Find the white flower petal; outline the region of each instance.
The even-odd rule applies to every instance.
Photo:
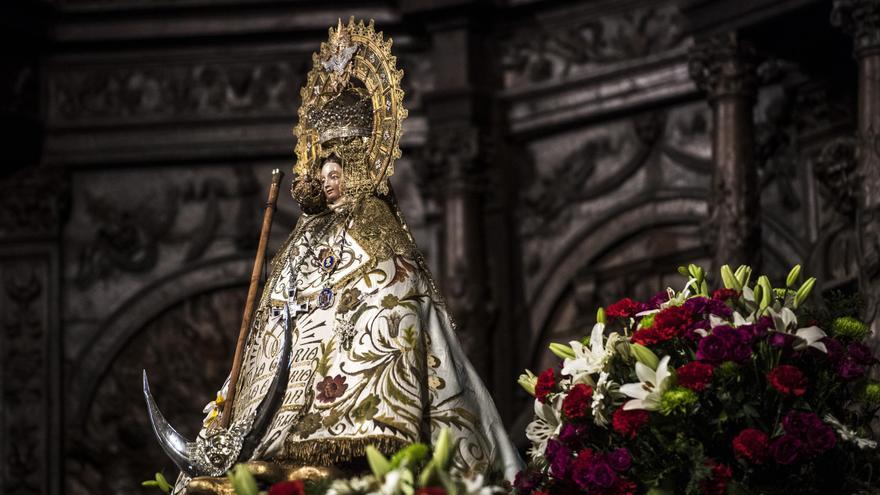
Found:
[[[644,399],[648,396],[650,392],[644,388],[643,384],[639,383],[632,383],[628,384],[625,384],[620,387],[619,391],[629,397],[636,399]]]
[[[627,402],[623,405],[623,409],[627,411],[631,410],[646,409],[644,401],[638,399],[634,399]]]
[[[656,385],[656,372],[646,365],[642,363],[637,361],[635,364],[635,368],[636,374],[641,382],[644,383],[648,382]]]

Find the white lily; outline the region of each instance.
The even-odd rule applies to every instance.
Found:
[[[620,392],[632,398],[623,405],[624,410],[642,409],[647,410],[658,410],[660,406],[660,399],[663,393],[671,384],[672,372],[667,368],[671,356],[664,356],[660,361],[656,370],[654,370],[640,362],[636,362],[635,369],[640,382],[624,384],[620,388]]]
[[[384,482],[378,491],[379,495],[397,495],[401,493],[412,493],[413,481],[413,476],[412,472],[405,468],[399,468],[388,472],[385,476]]]
[[[696,278],[690,277],[683,290],[676,294],[674,290],[670,287],[667,287],[668,300],[660,304],[660,308],[664,309],[671,306],[682,306],[691,294],[691,286],[696,284]]]
[[[482,474],[479,474],[471,478],[463,478],[462,480],[464,484],[464,491],[466,495],[491,495],[497,493],[503,493],[506,491],[499,486],[489,485],[485,485],[485,481]]]
[[[797,318],[793,311],[786,307],[784,307],[778,312],[769,307],[767,310],[773,320],[775,331],[795,336],[796,338],[794,345],[794,350],[801,350],[807,347],[812,347],[827,353],[827,349],[824,343],[819,341],[828,335],[818,327],[814,326],[801,328],[791,331],[797,325]]]
[[[567,375],[572,376],[575,382],[578,382],[578,376],[585,374],[594,374],[600,372],[604,367],[606,360],[606,351],[603,340],[605,324],[597,323],[593,327],[590,339],[589,347],[583,345],[577,341],[571,341],[570,345],[575,354],[575,358],[566,358],[561,373]]]
[[[548,441],[559,433],[562,424],[560,414],[561,408],[562,396],[558,394],[550,403],[545,404],[537,400],[534,401],[535,418],[526,428],[526,436],[533,444],[533,454],[539,457],[543,455],[545,449]]]

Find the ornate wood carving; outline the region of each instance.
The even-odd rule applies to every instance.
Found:
[[[151,478],[156,471],[163,471],[169,479],[177,475],[175,469],[152,437],[141,391],[139,387],[141,368],[148,371],[153,389],[161,392],[163,411],[189,438],[193,438],[201,424],[203,405],[212,399],[227,375],[245,292],[243,286],[211,291],[177,303],[141,329],[113,359],[108,369],[102,371],[102,379],[91,401],[85,423],[72,425],[68,436],[66,456],[66,494],[71,495],[93,495],[96,490],[106,493],[130,493],[142,480]]]
[[[520,31],[505,43],[503,59],[505,87],[514,87],[532,83],[564,78],[605,65],[636,59],[662,52],[681,46],[685,39],[681,29],[681,19],[676,6],[670,4],[657,7],[643,7],[630,10],[623,14],[594,17],[574,15],[562,16],[563,21],[547,21]]]
[[[832,22],[851,34],[854,40],[854,51],[859,65],[858,84],[858,120],[856,140],[856,170],[859,186],[856,196],[856,231],[859,256],[859,288],[866,305],[863,317],[872,322],[876,337],[880,325],[880,4],[870,0],[835,0],[832,15]]]
[[[47,283],[49,268],[46,258],[22,256],[6,258],[0,265],[0,280],[2,287],[0,302],[3,330],[0,340],[2,359],[0,366],[0,386],[3,398],[3,413],[0,418],[0,487],[5,495],[25,495],[46,493],[49,468],[47,464],[50,429],[47,421],[50,389],[47,378],[49,325],[47,318],[50,304]]]
[[[754,49],[733,33],[712,37],[697,44],[692,52],[690,72],[697,85],[706,92],[713,110],[713,159],[715,166],[713,174],[712,196],[707,230],[714,254],[712,266],[748,264],[755,266],[760,265],[761,230],[757,173],[753,158],[754,140],[752,109],[756,93],[756,70]]]
[[[58,66],[49,75],[49,119],[55,126],[86,125],[119,122],[129,123],[173,120],[177,123],[190,118],[207,119],[225,119],[252,116],[295,116],[299,103],[299,90],[304,72],[305,57],[300,54],[294,59],[289,52],[283,60],[274,61],[166,63],[156,61],[135,65],[70,67]]]

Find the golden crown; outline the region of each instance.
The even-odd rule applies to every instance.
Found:
[[[343,160],[346,193],[373,193],[386,194],[388,190],[387,180],[393,173],[395,161],[401,154],[399,146],[403,120],[408,116],[403,104],[404,93],[400,86],[403,72],[396,68],[396,59],[391,53],[392,40],[383,38],[382,32],[376,33],[372,19],[368,24],[351,18],[346,26],[340,21],[337,27],[329,29],[329,41],[322,43],[319,52],[313,54],[313,66],[301,91],[302,103],[299,112],[299,122],[295,128],[297,161],[293,171],[298,174],[317,174],[322,159],[334,153]]]

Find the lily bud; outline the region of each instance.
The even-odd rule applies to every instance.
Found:
[[[564,359],[574,359],[575,355],[573,349],[569,346],[564,344],[556,343],[551,343],[549,346],[549,350],[558,357]]]
[[[606,324],[606,317],[604,308],[600,307],[598,307],[596,318],[598,323]]]
[[[789,273],[786,280],[786,287],[791,288],[793,287],[799,277],[801,270],[801,265],[799,264],[793,267]]]
[[[638,343],[634,343],[630,345],[630,349],[636,360],[649,367],[655,371],[659,363],[659,359],[656,354],[648,348]]]
[[[525,373],[520,375],[517,382],[526,392],[533,396],[535,395],[535,389],[537,378],[530,370],[525,370],[524,369]]]
[[[795,308],[799,307],[809,296],[814,286],[816,281],[815,277],[811,277],[805,281],[798,290],[795,296],[793,304]]]
[[[720,269],[723,285],[724,283],[725,288],[740,291],[743,289],[737,278],[731,270],[729,266],[725,264]]]
[[[735,276],[742,287],[747,286],[750,280],[752,273],[752,268],[746,265],[742,265],[735,271]]]
[[[770,306],[772,302],[773,294],[773,290],[768,277],[763,275],[758,278],[757,285],[761,287],[762,289],[760,298],[758,298],[756,294],[756,300],[759,304],[760,310]]]

